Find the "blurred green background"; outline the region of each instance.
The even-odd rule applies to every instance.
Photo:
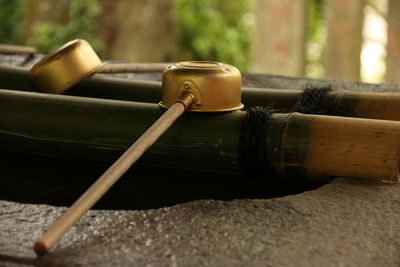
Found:
[[[214,60],[234,65],[244,72],[252,72],[320,78],[359,80],[370,82],[400,82],[396,75],[400,59],[399,45],[400,19],[395,14],[400,8],[400,1],[392,0],[190,0],[119,1],[105,0],[0,0],[0,43],[35,46],[40,53],[49,53],[68,41],[78,38],[87,39],[103,60],[113,60],[139,62],[173,62],[185,60]]]

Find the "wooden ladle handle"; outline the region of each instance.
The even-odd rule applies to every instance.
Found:
[[[122,156],[82,195],[66,212],[66,213],[57,220],[44,235],[37,240],[34,245],[34,251],[38,254],[45,254],[59,241],[66,231],[88,211],[111,187],[143,154],[185,111],[194,101],[194,96],[190,92],[186,92],[153,124]]]

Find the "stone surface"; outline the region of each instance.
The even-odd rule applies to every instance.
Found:
[[[25,264],[29,265],[58,266],[80,265],[91,266],[293,266],[399,266],[400,230],[398,223],[400,219],[400,185],[363,180],[339,178],[318,189],[295,195],[271,199],[248,199],[227,201],[204,199],[162,208],[141,210],[92,210],[66,234],[61,243],[49,254],[37,259],[32,250],[33,242],[66,208],[36,204],[25,204],[9,201],[0,201],[0,265]]]

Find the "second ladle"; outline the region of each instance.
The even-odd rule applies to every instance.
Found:
[[[112,186],[172,124],[180,116],[187,110],[203,112],[221,112],[237,110],[243,107],[240,100],[241,76],[239,71],[233,66],[215,62],[182,62],[171,66],[166,69],[163,74],[162,100],[159,105],[163,108],[169,109],[132,145],[72,206],[71,206],[63,216],[59,218],[45,234],[35,242],[34,249],[37,254],[43,254],[48,252],[61,238],[68,229],[109,190]]]
[[[128,63],[110,64],[102,62],[89,43],[81,39],[77,39],[67,43],[55,51],[46,56],[32,67],[29,72],[29,76],[33,86],[37,92],[60,94],[84,78],[94,73],[113,73],[143,71],[162,71],[171,64],[169,63]]]

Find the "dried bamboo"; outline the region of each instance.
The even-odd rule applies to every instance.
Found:
[[[399,181],[399,163],[400,143],[399,122],[394,122],[381,120],[359,119],[329,116],[318,116],[295,113],[275,114],[272,118],[277,127],[283,130],[276,138],[280,138],[280,143],[278,147],[270,146],[270,153],[276,150],[281,154],[275,159],[278,173],[285,176],[292,177],[301,173],[310,178],[315,177],[337,176],[350,177],[359,177],[384,180],[391,181]]]

